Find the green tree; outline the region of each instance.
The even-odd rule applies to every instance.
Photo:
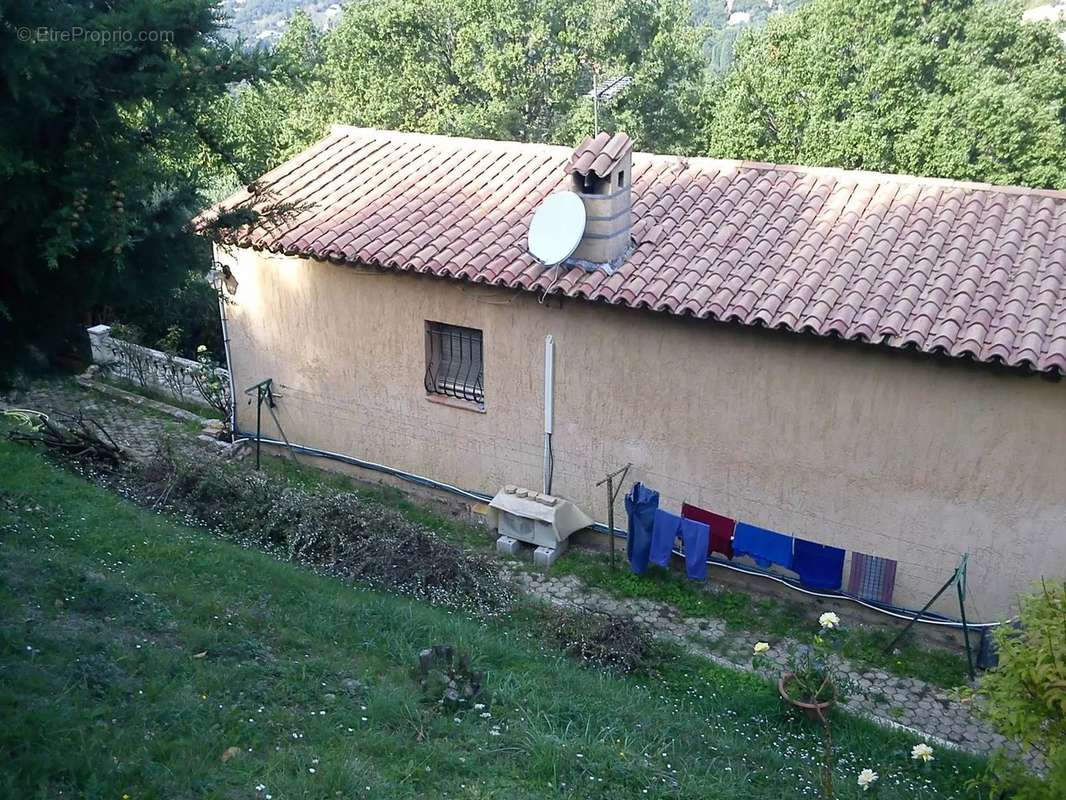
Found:
[[[1051,25],[1022,23],[1020,4],[975,0],[815,0],[794,13],[772,17],[766,27],[742,36],[735,61],[716,98],[713,118],[705,122],[704,150],[719,156],[927,175],[1041,187],[1066,187],[1066,50]]]
[[[630,75],[634,82],[600,113],[601,128],[627,130],[642,147],[671,151],[688,151],[696,141],[695,109],[702,95],[704,67],[700,50],[704,33],[693,24],[687,0],[613,0],[383,0],[375,3],[349,3],[336,29],[318,35],[305,17],[296,17],[278,47],[273,78],[224,102],[219,117],[245,144],[239,152],[251,171],[260,172],[320,137],[331,122],[424,132],[572,144],[593,130],[591,102],[583,96],[592,88],[592,75]]]
[[[217,39],[218,17],[213,0],[143,0],[39,3],[32,0],[0,0],[0,114],[6,122],[0,127],[0,246],[4,254],[0,275],[0,333],[7,356],[31,342],[50,352],[84,336],[78,326],[101,308],[165,303],[191,270],[203,270],[210,263],[204,242],[181,232],[191,215],[203,206],[224,162],[236,165],[203,117],[230,83],[255,78],[257,62]]]

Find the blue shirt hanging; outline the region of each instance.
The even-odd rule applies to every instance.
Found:
[[[750,556],[760,567],[767,568],[773,563],[791,569],[793,560],[793,537],[738,521],[734,533],[733,548],[734,556]]]
[[[628,518],[627,555],[633,573],[642,574],[647,569],[655,512],[658,507],[659,493],[637,482],[625,497],[625,506]]]
[[[679,535],[682,521],[682,517],[658,508],[655,513],[650,550],[650,562],[664,567],[668,565],[678,535]]]
[[[843,549],[795,538],[794,543],[793,563],[792,569],[799,574],[800,581],[803,586],[814,589],[838,590],[842,584],[843,568],[845,553]]]
[[[689,578],[695,580],[707,580],[707,561],[709,553],[710,533],[710,526],[704,523],[682,517],[680,532],[684,545],[686,572]]]

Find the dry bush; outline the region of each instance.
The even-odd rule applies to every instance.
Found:
[[[142,502],[175,511],[236,540],[349,579],[444,606],[459,607],[482,613],[501,610],[509,606],[514,595],[487,558],[464,551],[444,540],[429,528],[411,521],[394,509],[362,499],[357,493],[324,487],[307,488],[244,466],[199,453],[193,457],[163,448],[150,460],[133,468],[125,486],[129,494],[131,479]]]

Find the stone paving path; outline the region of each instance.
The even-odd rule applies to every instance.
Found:
[[[134,453],[150,452],[166,434],[184,433],[195,442],[193,432],[199,428],[187,420],[193,415],[176,408],[176,417],[157,412],[146,405],[132,405],[109,395],[86,389],[71,381],[50,381],[36,384],[30,390],[17,390],[0,397],[0,408],[24,408],[51,414],[75,415],[81,413],[98,421],[120,446]]]
[[[756,631],[730,631],[723,620],[686,617],[667,604],[647,600],[615,598],[603,591],[586,585],[575,576],[555,576],[516,568],[502,562],[502,574],[530,596],[560,606],[629,617],[647,626],[657,637],[678,643],[693,653],[730,668],[749,671],[753,642],[774,640]],[[853,685],[844,708],[886,727],[907,730],[916,737],[937,745],[983,754],[1009,744],[973,714],[970,706],[957,700],[938,687],[913,678],[900,678],[879,670],[862,670],[846,664],[844,668]],[[80,411],[102,422],[119,444],[142,453],[159,443],[162,435],[178,433],[182,439],[203,444],[195,438],[196,425],[81,387],[71,382],[47,382],[0,399],[0,406],[31,408],[49,413]],[[768,656],[778,667],[783,664],[788,641],[776,644]]]

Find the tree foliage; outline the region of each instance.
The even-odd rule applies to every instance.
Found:
[[[1052,25],[1023,23],[1019,5],[988,0],[815,0],[792,14],[772,16],[767,26],[742,36],[733,68],[724,81],[714,105],[713,119],[706,121],[705,148],[715,155],[789,163],[855,168],[1042,187],[1066,187],[1066,50]]]
[[[998,790],[1009,790],[1009,795],[1020,800],[1058,800],[1066,795],[1066,582],[1058,585],[1045,585],[1040,592],[1023,598],[1019,630],[1004,626],[997,631],[996,641],[999,653],[999,666],[985,677],[979,691],[984,713],[1001,733],[1041,754],[1049,768],[1043,779],[1039,780],[1015,763],[1001,759],[993,764]]]
[[[700,29],[691,22],[690,8],[685,0],[535,0],[384,0],[348,5],[337,27],[319,34],[305,15],[296,16],[279,45],[275,79],[243,92],[219,111],[222,119],[246,144],[240,155],[252,171],[262,171],[324,133],[330,122],[435,133],[572,144],[593,130],[592,103],[582,96],[591,89],[593,76],[628,75],[634,80],[615,100],[601,108],[600,128],[627,130],[644,148],[683,152],[694,147],[698,104],[704,79]]]
[[[77,324],[106,307],[156,333],[188,320],[174,299],[193,298],[203,306],[192,336],[204,342],[214,314],[208,291],[188,278],[210,264],[206,241],[183,233],[186,220],[233,185],[254,178],[324,134],[331,122],[445,134],[574,144],[595,128],[589,92],[595,78],[629,75],[633,82],[600,109],[599,128],[628,131],[641,149],[921,174],[1036,186],[1066,187],[1066,52],[1051,25],[1022,24],[1019,6],[991,0],[816,0],[792,14],[772,13],[766,26],[743,34],[736,63],[717,84],[706,64],[709,31],[692,18],[721,22],[720,6],[687,0],[382,0],[348,3],[336,27],[322,33],[305,14],[296,14],[268,61],[220,38],[219,6],[212,0],[53,0],[0,0],[0,213],[0,332],[11,353],[29,341],[52,349],[80,333]]]
[[[203,270],[211,262],[203,242],[181,232],[190,217],[203,203],[225,152],[215,131],[200,121],[230,83],[255,77],[257,62],[216,39],[218,20],[212,0],[129,0],[123,3],[0,1],[0,116],[0,246],[4,254],[0,277],[0,325],[8,354],[29,341],[54,349],[77,333],[77,324],[102,305],[164,303],[191,270]]]

